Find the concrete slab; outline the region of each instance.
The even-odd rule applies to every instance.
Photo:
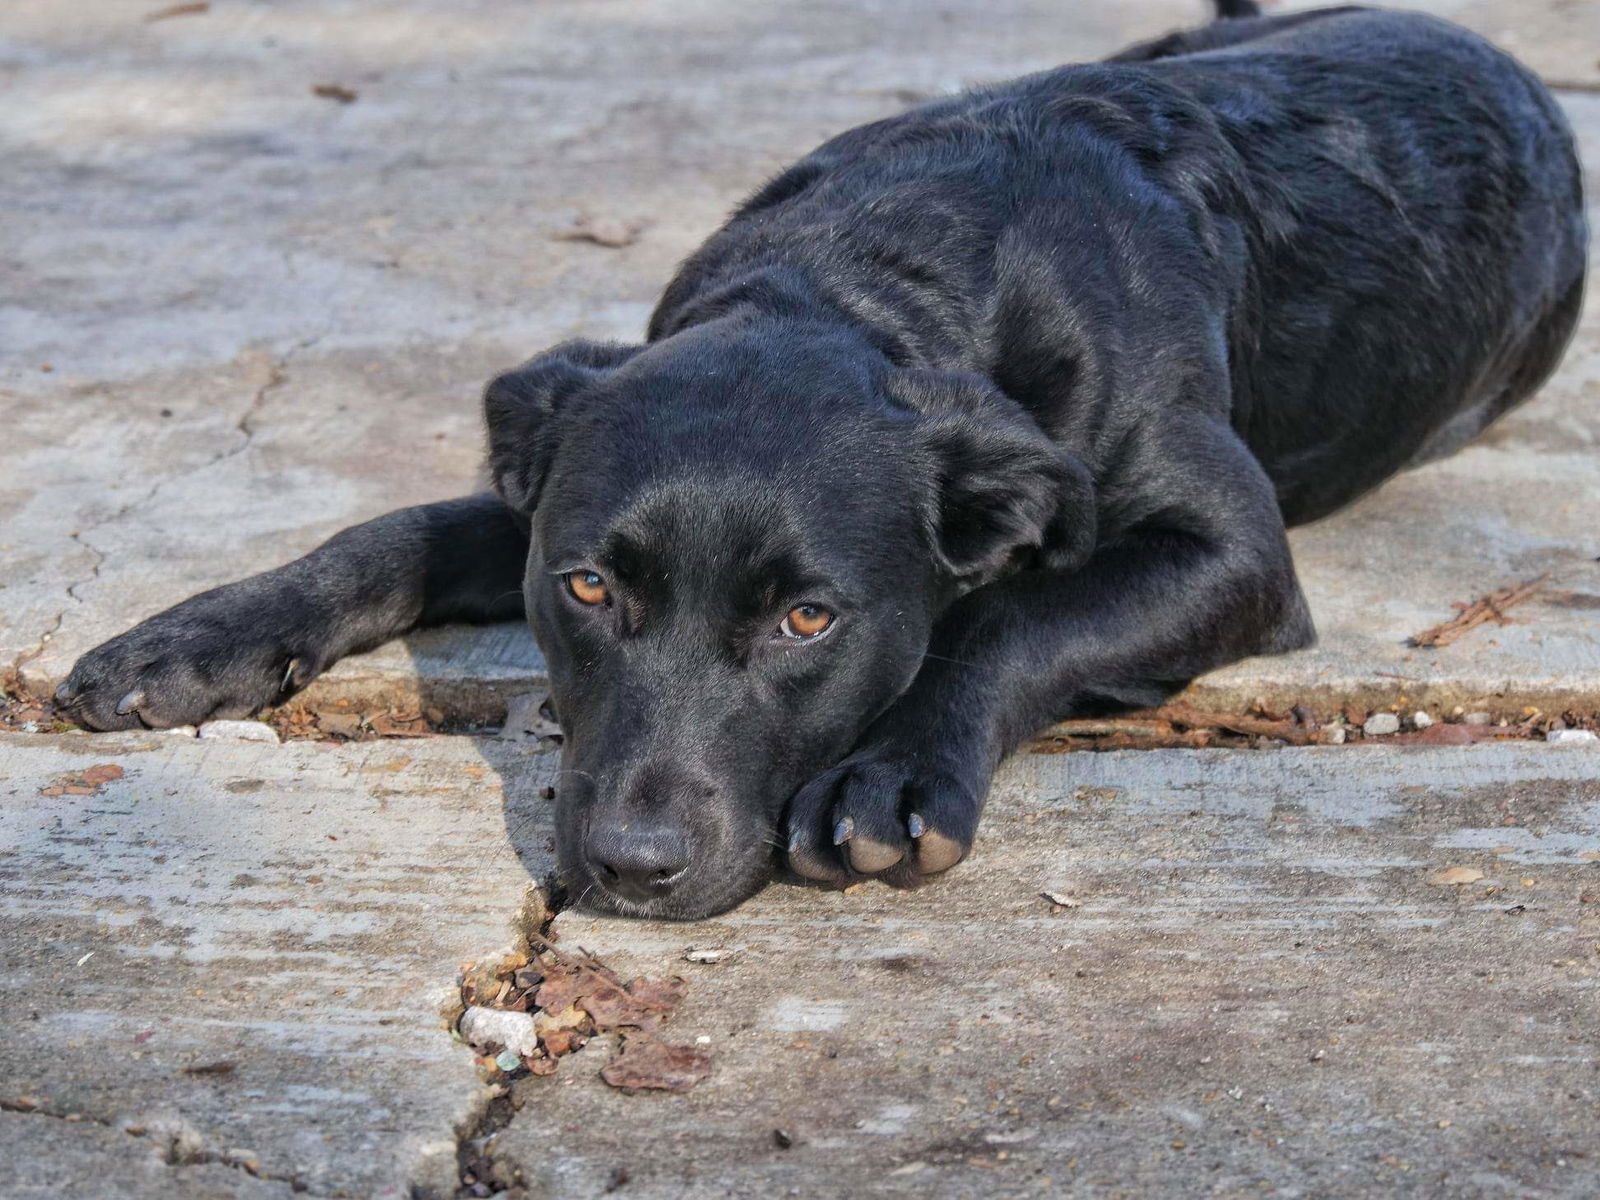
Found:
[[[210,741],[166,735],[9,737],[0,743],[0,1194],[11,1200],[67,1196],[116,1198],[330,1196],[407,1198],[454,1193],[457,1131],[474,1123],[486,1098],[468,1053],[451,1041],[442,1012],[454,1001],[457,966],[513,945],[523,885],[549,868],[541,788],[554,768],[550,759],[506,751],[492,768],[465,738],[348,748]],[[123,778],[89,787],[72,778],[92,766],[117,766]]]
[[[1526,745],[1460,750],[1171,751],[1024,757],[1005,769],[974,858],[944,882],[911,895],[873,886],[849,895],[775,887],[725,918],[683,927],[561,914],[553,927],[624,973],[682,973],[693,985],[670,1029],[677,1041],[706,1037],[716,1058],[711,1079],[686,1096],[626,1096],[595,1078],[603,1048],[516,1088],[521,1110],[483,1150],[506,1178],[526,1177],[530,1196],[770,1197],[1321,1196],[1588,1197],[1600,1190],[1595,996],[1600,966],[1600,754]],[[1483,872],[1471,885],[1430,884],[1432,873],[1459,865]],[[684,961],[688,946],[726,951],[714,967]],[[1080,902],[1061,908],[1044,891]]]
[[[947,3],[935,14],[886,2],[755,8],[728,0],[580,0],[552,8],[421,0],[357,9],[235,3],[152,22],[148,0],[117,0],[67,12],[46,0],[16,0],[0,20],[0,83],[12,100],[0,118],[8,283],[0,304],[0,417],[9,432],[0,500],[0,660],[46,690],[85,648],[197,590],[276,564],[356,519],[472,489],[480,453],[476,392],[489,374],[567,335],[635,337],[670,270],[749,188],[830,133],[960,85],[1096,55],[1196,17],[1202,6],[1182,0],[1067,7],[1035,0]],[[1390,700],[1592,706],[1600,685],[1600,551],[1590,514],[1600,500],[1600,331],[1592,305],[1577,346],[1544,395],[1462,456],[1407,477],[1294,540],[1324,642],[1301,656],[1245,664],[1201,682],[1207,702]],[[527,633],[508,628],[429,632],[339,666],[318,693],[369,704],[406,694],[463,717],[494,717],[505,696],[536,684],[543,667]],[[1502,39],[1555,80],[1583,90],[1600,86],[1594,6],[1559,0],[1429,0],[1422,5]],[[1555,581],[1517,625],[1478,633],[1437,655],[1408,652],[1403,637],[1450,615],[1450,605],[1549,569]],[[580,215],[646,223],[634,245],[613,249],[558,237]],[[1565,94],[1591,163],[1600,161],[1600,96],[1578,89]],[[329,83],[356,93],[348,104],[313,93]]]
[[[637,924],[563,912],[552,931],[624,971],[686,975],[692,988],[667,1030],[675,1040],[709,1039],[714,1074],[687,1096],[625,1096],[596,1078],[611,1048],[600,1038],[549,1078],[520,1080],[498,1131],[470,1058],[441,1021],[459,965],[514,946],[524,884],[550,869],[548,807],[538,796],[556,764],[498,739],[456,738],[345,746],[209,742],[166,735],[61,735],[0,740],[0,1195],[11,1198],[455,1195],[458,1136],[528,1197],[585,1198],[613,1191],[652,1196],[1357,1195],[1588,1197],[1600,1188],[1594,1007],[1600,959],[1600,749],[1505,743],[1465,749],[1385,748],[1026,755],[1004,768],[973,860],[917,894],[870,887],[846,895],[779,884],[727,917],[692,925]],[[124,770],[96,794],[69,778],[99,764]],[[1452,866],[1483,873],[1471,884],[1429,882]],[[684,961],[689,946],[724,950],[716,966]]]

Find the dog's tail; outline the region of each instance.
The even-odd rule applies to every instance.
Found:
[[[1243,18],[1252,17],[1261,15],[1260,4],[1255,0],[1214,0],[1217,19]]]

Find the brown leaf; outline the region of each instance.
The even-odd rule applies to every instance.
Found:
[[[153,11],[147,14],[144,19],[148,23],[155,22],[171,18],[204,14],[209,11],[210,7],[208,0],[197,0],[197,2],[179,3]]]
[[[587,983],[582,971],[565,963],[558,962],[547,966],[545,977],[535,996],[535,1003],[545,1011],[558,1012],[575,1004],[583,994]]]
[[[319,97],[332,100],[342,104],[350,104],[358,99],[358,93],[350,88],[337,84],[314,84],[310,89],[313,94]]]
[[[639,1003],[661,1010],[664,1015],[670,1015],[682,1001],[687,992],[688,982],[679,976],[651,977],[636,977],[626,985],[627,992]]]
[[[711,1067],[711,1054],[693,1046],[660,1042],[652,1038],[633,1035],[625,1038],[621,1052],[601,1072],[601,1078],[611,1086],[628,1090],[653,1089],[682,1093],[687,1091],[709,1076]]]
[[[122,779],[125,773],[121,767],[113,764],[99,764],[79,772],[66,774],[56,779],[53,784],[40,789],[39,795],[49,797],[68,795],[79,796],[99,794],[104,785]]]

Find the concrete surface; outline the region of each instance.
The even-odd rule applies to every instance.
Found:
[[[527,1197],[599,1197],[626,1175],[626,1194],[645,1196],[1361,1195],[1587,1197],[1600,1190],[1600,1059],[1594,1015],[1600,976],[1600,750],[1521,743],[1462,749],[1337,748],[1022,756],[1003,771],[974,858],[941,883],[913,894],[872,886],[847,895],[778,884],[730,916],[692,925],[643,924],[563,912],[552,930],[623,971],[686,975],[690,997],[666,1030],[675,1040],[711,1039],[713,1077],[687,1096],[625,1096],[595,1078],[610,1049],[600,1038],[552,1077],[518,1082],[511,1121],[478,1146]],[[450,1195],[456,1136],[478,1139],[485,1092],[437,1015],[459,964],[509,944],[524,880],[549,869],[547,807],[537,796],[554,763],[492,738],[336,746],[69,735],[0,740],[0,1014],[0,1193],[10,1198],[280,1195],[282,1182],[314,1196]],[[62,775],[107,762],[127,773],[97,796],[40,796]],[[164,1165],[176,1128],[211,1162]],[[1473,885],[1433,885],[1433,872],[1463,865],[1484,873]],[[689,946],[726,951],[716,966],[685,962]],[[223,1165],[231,1149],[255,1158],[260,1176]],[[224,1075],[184,1073],[221,1060],[236,1066]]]
[[[672,1030],[712,1039],[714,1076],[689,1096],[627,1097],[596,1082],[603,1038],[549,1079],[518,1082],[508,1125],[440,1016],[460,965],[514,943],[526,884],[551,869],[545,785],[556,764],[507,742],[451,738],[336,746],[63,735],[0,739],[0,1195],[10,1200],[453,1195],[460,1141],[497,1159],[528,1196],[1179,1196],[1211,1194],[1591,1197],[1600,1191],[1595,1030],[1600,895],[1600,750],[1535,746],[1027,756],[1005,769],[973,862],[925,892],[770,890],[729,917],[695,926],[633,925],[564,913],[554,929],[624,969],[678,972],[694,985]],[[86,647],[196,590],[278,563],[356,519],[472,488],[481,452],[475,394],[490,374],[565,336],[637,337],[661,283],[740,195],[829,133],[963,84],[1097,55],[1195,16],[1188,0],[1071,5],[1035,0],[734,5],[732,0],[327,3],[215,0],[206,13],[148,21],[162,0],[13,1],[0,12],[0,424],[0,664],[44,688]],[[1600,320],[1592,303],[1567,364],[1538,399],[1459,457],[1408,476],[1293,540],[1324,641],[1309,653],[1242,664],[1197,685],[1209,702],[1279,699],[1600,707]],[[485,716],[540,677],[531,639],[515,626],[429,633],[340,665],[318,691],[362,703],[407,694],[458,715]],[[1519,52],[1562,91],[1591,165],[1600,162],[1600,6],[1568,0],[1427,0]],[[1427,654],[1401,644],[1462,601],[1547,570],[1553,582],[1513,623]],[[558,236],[580,217],[645,223],[634,244],[613,249]],[[94,795],[53,794],[65,775],[112,762],[126,773]],[[1455,865],[1485,872],[1473,885],[1433,886],[1428,874]],[[730,951],[716,967],[682,961],[689,945]],[[312,93],[319,84],[352,89],[349,104]]]
[[[476,394],[488,375],[565,336],[637,337],[661,284],[743,193],[830,133],[961,85],[1096,55],[1199,16],[1199,0],[1061,6],[1036,0],[918,6],[877,0],[800,6],[709,0],[582,0],[557,6],[435,0],[355,5],[218,1],[206,13],[147,21],[158,0],[115,0],[67,9],[44,0],[13,0],[0,15],[5,283],[0,291],[0,414],[8,433],[0,500],[0,659],[41,689],[63,676],[79,652],[194,591],[285,561],[347,524],[400,505],[471,491],[481,450]],[[1199,685],[1209,702],[1431,699],[1439,703],[1570,704],[1600,692],[1600,478],[1600,325],[1591,306],[1578,345],[1543,396],[1460,457],[1394,482],[1347,513],[1294,537],[1323,643],[1305,654],[1220,672]],[[365,702],[405,693],[457,715],[488,718],[542,672],[531,637],[514,627],[430,632],[340,665],[318,692]],[[1592,163],[1600,162],[1600,6],[1568,0],[1436,0],[1423,5],[1502,40],[1559,83]],[[1483,631],[1440,653],[1412,653],[1403,638],[1451,615],[1451,605],[1548,570],[1555,581],[1515,626]],[[634,244],[618,249],[558,237],[580,216],[645,224]],[[347,104],[311,92],[330,83],[357,93]]]
[[[653,1197],[1373,1196],[1590,1197],[1600,1193],[1600,1053],[1595,1016],[1600,975],[1600,752],[1503,745],[1472,752],[1339,749],[1032,755],[1013,761],[992,799],[977,852],[950,880],[909,895],[874,886],[852,895],[773,888],[728,917],[687,927],[561,914],[554,926],[562,938],[603,954],[621,973],[677,971],[695,983],[673,1026],[678,1036],[710,1036],[717,1063],[710,1081],[685,1097],[630,1099],[597,1082],[592,1065],[521,1085],[526,1105],[490,1151],[527,1172],[533,1196],[600,1197],[620,1167],[638,1194]],[[1434,886],[1428,875],[1455,865],[1483,871],[1476,885]],[[683,962],[689,945],[728,951],[715,967]],[[1043,891],[1081,900],[1078,909],[1059,909]]]
[[[456,1183],[456,1129],[474,1121],[484,1098],[470,1055],[450,1040],[443,1016],[460,963],[501,953],[513,943],[523,885],[549,869],[542,788],[553,762],[508,750],[491,769],[465,738],[351,747],[224,742],[155,735],[8,737],[0,742],[0,1193],[7,1199],[316,1195],[407,1199],[414,1184],[448,1195]],[[44,795],[64,777],[98,764],[118,764],[126,775],[93,795]],[[254,1161],[253,1171],[227,1165],[227,1158]]]

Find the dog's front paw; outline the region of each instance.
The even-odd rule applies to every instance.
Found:
[[[195,598],[150,619],[82,655],[54,696],[63,715],[91,730],[174,727],[216,718],[245,716],[282,699],[313,678],[320,666],[313,654],[294,648],[297,639],[282,637],[273,614],[257,605],[233,602],[224,589]]]
[[[894,886],[913,887],[957,864],[971,848],[988,782],[987,773],[974,780],[974,773],[892,744],[863,749],[809,782],[793,797],[787,813],[788,862],[798,875],[840,886],[873,876]]]

